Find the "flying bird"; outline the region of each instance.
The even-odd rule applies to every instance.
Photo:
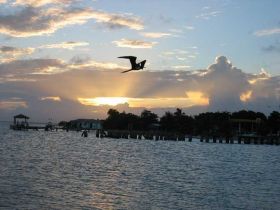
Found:
[[[136,61],[137,57],[133,56],[120,56],[122,57],[117,57],[120,58],[129,59],[131,64],[131,69],[121,72],[121,73],[125,73],[133,70],[140,70],[146,67],[143,66],[145,66],[146,60],[140,61],[142,62],[136,63]]]

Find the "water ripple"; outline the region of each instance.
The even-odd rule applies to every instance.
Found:
[[[280,209],[280,179],[280,147],[261,145],[248,145],[208,144],[197,142],[136,141],[132,140],[96,139],[91,132],[88,138],[81,138],[80,133],[74,132],[48,132],[40,131],[18,132],[0,128],[0,209],[7,209]]]

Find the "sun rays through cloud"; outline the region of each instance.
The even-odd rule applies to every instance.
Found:
[[[40,119],[40,113],[59,116],[63,117],[74,116],[106,117],[106,109],[113,106],[120,111],[138,112],[142,109],[151,109],[160,112],[171,110],[179,107],[193,115],[201,111],[233,111],[241,109],[251,109],[267,113],[273,110],[279,110],[280,89],[279,60],[280,44],[277,38],[280,34],[278,17],[280,2],[274,1],[264,4],[260,2],[246,2],[238,3],[231,1],[218,0],[214,2],[196,1],[179,1],[175,4],[168,0],[156,1],[128,1],[124,2],[101,0],[0,0],[0,105],[1,109],[0,116],[10,116],[17,112],[24,111],[36,114]],[[145,69],[121,74],[132,67],[128,60],[118,59],[122,56],[136,56],[138,61],[146,60]],[[239,25],[237,20],[247,19]]]

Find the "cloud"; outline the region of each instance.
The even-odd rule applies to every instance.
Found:
[[[209,20],[211,18],[216,17],[222,13],[221,11],[208,11],[210,12],[205,12],[200,14],[195,17],[199,19]]]
[[[209,105],[209,98],[206,96],[205,95],[203,92],[195,91],[187,91],[186,93],[187,97],[193,101],[195,105],[202,105],[204,106]]]
[[[168,36],[170,36],[173,34],[167,33],[153,32],[144,32],[140,34],[143,36],[149,38],[160,38]]]
[[[24,100],[20,98],[9,98],[11,99],[7,99],[1,100],[0,98],[0,111],[1,109],[10,110],[14,110],[18,108],[26,108],[24,109],[28,108],[27,102]]]
[[[77,47],[87,46],[90,44],[87,42],[81,42],[67,41],[69,42],[65,42],[53,44],[44,45],[39,47],[40,48],[46,48],[50,49],[55,48],[67,49],[72,50]]]
[[[188,30],[194,30],[196,28],[193,26],[185,26],[184,28]]]
[[[49,100],[50,101],[55,101],[60,102],[61,100],[62,99],[58,96],[48,96],[46,97],[41,97],[40,100],[43,101]]]
[[[96,69],[103,70],[112,70],[116,69],[121,70],[126,69],[126,67],[115,63],[105,62],[99,62],[93,60],[89,60],[80,62],[75,62],[67,66],[71,69],[91,69],[98,70]]]
[[[159,18],[159,20],[163,23],[168,24],[174,21],[174,19],[168,16],[161,14],[160,14],[158,18]]]
[[[169,67],[172,69],[184,69],[192,67],[187,63],[193,61],[196,57],[196,55],[197,53],[195,48],[188,48],[188,50],[182,49],[174,49],[169,51],[165,51],[160,54],[159,57],[160,57],[165,60],[164,61],[164,62],[169,61],[175,62],[176,63],[171,65],[174,65]],[[180,63],[177,62],[179,61]]]
[[[127,27],[131,29],[137,30],[141,30],[145,27],[140,19],[140,18],[132,16],[128,16],[120,14],[110,14],[100,11],[95,11],[95,15],[94,13],[93,16],[97,21],[97,22],[101,23],[105,26],[110,29],[117,29]]]
[[[280,53],[280,42],[276,42],[275,44],[267,46],[268,47],[264,47],[261,49],[265,52]]]
[[[9,82],[33,82],[37,80],[38,75],[45,75],[60,74],[64,72],[70,71],[85,70],[90,71],[113,70],[123,70],[128,68],[120,65],[116,63],[106,62],[100,62],[89,59],[85,59],[77,57],[75,57],[68,62],[58,59],[53,59],[43,58],[37,59],[15,60],[11,61],[7,63],[0,63],[0,83]]]
[[[121,70],[115,69],[107,69],[105,64],[101,72],[98,62],[94,63],[91,59],[74,59],[68,63],[57,60],[50,61],[46,60],[44,65],[38,61],[28,61],[28,65],[20,62],[20,64],[12,66],[7,65],[5,69],[1,63],[0,68],[0,78],[4,76],[3,71],[8,79],[8,74],[17,73],[17,77],[28,75],[27,79],[32,79],[37,80],[34,82],[14,82],[0,83],[2,101],[15,97],[20,98],[28,104],[28,108],[20,107],[18,109],[32,111],[32,113],[38,117],[54,115],[60,119],[66,119],[78,117],[106,117],[107,110],[113,106],[120,111],[140,112],[146,107],[150,108],[157,113],[160,113],[180,107],[187,113],[193,114],[202,111],[236,111],[242,109],[249,109],[269,113],[273,110],[278,110],[280,97],[280,76],[272,76],[266,70],[262,70],[257,74],[248,73],[236,67],[224,56],[218,56],[213,64],[204,69],[183,71],[182,70],[150,71],[141,71],[137,73],[120,74]],[[34,74],[31,72],[37,72],[42,67],[47,69],[49,65],[66,70],[58,74]],[[42,96],[49,97],[60,97],[60,103],[53,103],[53,99],[41,101]],[[1,109],[0,116],[11,116],[11,112]],[[118,105],[107,105],[114,103]]]
[[[250,90],[245,92],[240,95],[240,100],[244,102],[248,101],[252,96],[252,91]]]
[[[121,14],[114,14],[101,11],[94,10],[90,8],[50,8],[46,9],[30,7],[26,7],[20,11],[13,14],[5,15],[0,15],[0,33],[10,36],[17,37],[27,37],[44,35],[51,34],[60,29],[70,25],[83,24],[92,19],[98,22],[107,23],[120,26],[125,27],[136,30],[140,30],[144,28],[143,24],[139,18],[133,16],[129,16]]]
[[[185,65],[177,65],[173,66],[174,69],[179,70],[181,70],[179,69],[183,70],[191,68],[191,66]]]
[[[261,100],[266,101],[272,101],[266,105],[268,106],[272,106],[277,105],[279,109],[280,93],[280,76],[268,77],[265,78],[267,79],[260,79],[262,78],[258,76],[260,75],[256,75],[257,78],[259,78],[256,82],[251,85],[252,94],[251,101],[249,102],[254,102],[258,101],[260,104]]]
[[[117,97],[107,97],[85,98],[78,98],[78,101],[82,104],[88,106],[115,106],[123,104],[128,104],[130,108],[131,107],[136,108],[143,107],[151,109],[152,108],[159,108],[182,107],[190,106],[195,105],[208,105],[208,98],[204,96],[201,93],[197,92],[188,92],[186,97],[154,98],[139,98]]]
[[[19,5],[37,7],[43,6],[49,4],[61,4],[63,5],[68,4],[74,1],[72,0],[17,0],[12,4],[17,5]]]
[[[260,37],[265,36],[269,36],[273,35],[278,34],[280,33],[280,28],[270,28],[272,29],[268,29],[260,30],[255,32],[254,35]]]
[[[122,39],[118,41],[115,41],[111,42],[115,44],[119,47],[134,48],[151,48],[156,44],[158,43],[156,42],[151,42],[139,40]]]
[[[8,46],[1,46],[0,49],[0,63],[9,62],[10,62],[20,57],[32,54],[35,50],[34,48],[19,48]]]
[[[0,0],[0,4],[5,3],[6,3],[6,0]]]
[[[8,63],[4,63],[0,64],[0,77],[12,78],[18,76],[29,76],[32,74],[54,74],[59,73],[68,70],[64,68],[67,67],[64,61],[56,59],[29,59],[27,60],[15,60]]]
[[[256,74],[248,75],[248,81],[250,84],[254,84],[260,81],[269,79],[271,76],[266,70],[262,68],[259,74]]]

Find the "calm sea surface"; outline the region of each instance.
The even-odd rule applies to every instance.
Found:
[[[96,139],[93,133],[89,133],[89,138],[82,138],[81,133],[60,131],[56,132],[34,131],[22,132],[8,130],[8,124],[0,123],[0,209],[134,209],[253,209],[280,209],[280,146],[201,143],[197,141],[189,142],[123,140],[105,139]]]

